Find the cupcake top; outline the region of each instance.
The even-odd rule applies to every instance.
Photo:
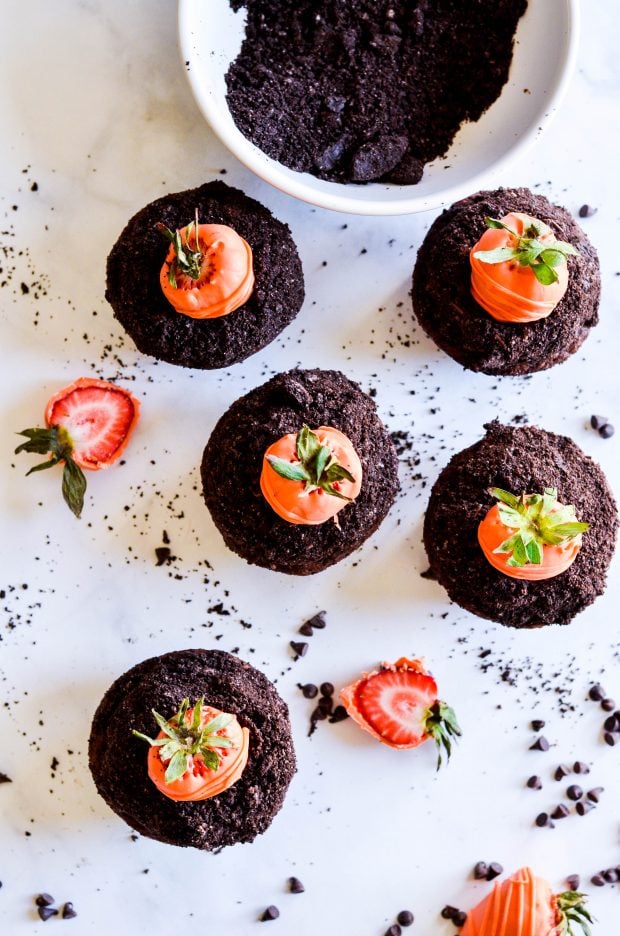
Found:
[[[141,834],[172,844],[213,850],[239,842],[250,842],[267,828],[281,807],[296,766],[287,708],[271,682],[260,671],[230,654],[214,650],[187,650],[169,653],[142,662],[118,678],[104,696],[94,717],[89,748],[90,767],[98,790],[111,808]]]
[[[590,328],[597,324],[600,293],[600,275],[597,254],[584,232],[565,209],[551,204],[547,199],[524,188],[500,189],[477,193],[454,204],[436,219],[419,250],[414,273],[412,294],[415,314],[425,331],[443,350],[466,368],[490,374],[525,374],[549,368],[571,356],[584,341]]]
[[[424,522],[424,541],[432,571],[453,601],[476,614],[515,627],[535,627],[554,623],[565,624],[604,591],[607,569],[614,550],[617,525],[616,504],[601,469],[569,439],[532,426],[519,427],[505,426],[496,421],[487,425],[484,439],[454,456],[434,484]]]

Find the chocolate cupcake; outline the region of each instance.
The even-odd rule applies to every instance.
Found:
[[[170,844],[212,851],[240,842],[249,842],[266,830],[281,807],[296,766],[287,707],[270,681],[258,669],[223,651],[194,649],[169,653],[143,661],[118,678],[104,696],[94,716],[89,746],[90,767],[98,792],[121,818],[143,835]]]
[[[494,375],[522,375],[546,369],[565,360],[579,348],[598,319],[601,282],[597,253],[583,231],[566,210],[523,188],[500,190],[481,192],[457,202],[436,219],[421,246],[414,271],[412,296],[415,315],[423,329],[446,353],[468,369]]]
[[[566,624],[603,592],[614,548],[618,523],[616,504],[601,469],[569,439],[532,426],[510,427],[495,421],[485,426],[487,433],[482,440],[453,457],[433,486],[424,524],[424,540],[432,573],[454,602],[477,615],[517,628],[532,628],[550,624]]]
[[[205,501],[228,547],[253,564],[295,575],[314,574],[343,559],[364,543],[383,521],[398,491],[397,459],[393,443],[377,414],[373,400],[339,371],[295,370],[278,375],[235,402],[219,420],[204,451],[201,470]]]
[[[120,322],[142,352],[172,364],[201,369],[222,368],[244,360],[272,341],[296,317],[304,298],[304,281],[300,259],[288,226],[275,218],[262,204],[218,180],[197,188],[164,196],[146,206],[129,221],[108,257],[106,297]]]

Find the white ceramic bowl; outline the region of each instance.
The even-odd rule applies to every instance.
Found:
[[[541,135],[558,107],[574,66],[579,32],[579,0],[529,0],[528,8],[519,25],[509,80],[498,99],[479,121],[463,125],[446,156],[427,165],[421,182],[413,187],[373,183],[359,185],[330,182],[291,170],[266,155],[249,141],[236,127],[227,106],[225,76],[230,63],[238,54],[244,33],[245,11],[233,12],[228,0],[179,0],[179,31],[182,56],[189,64],[187,72],[197,103],[216,134],[237,158],[260,177],[286,193],[318,206],[344,212],[367,215],[397,215],[433,209],[485,187],[491,177],[502,171]]]

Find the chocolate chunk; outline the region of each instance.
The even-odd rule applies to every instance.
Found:
[[[349,135],[343,134],[332,143],[325,147],[315,156],[314,165],[317,169],[323,172],[328,172],[334,169],[345,155],[350,139]]]
[[[578,774],[587,774],[591,771],[589,767],[585,762],[576,761],[573,766],[574,772]]]
[[[343,705],[337,705],[334,709],[329,720],[331,724],[332,723],[337,723],[343,721],[349,717],[348,713],[346,709]]]
[[[580,886],[580,876],[577,874],[574,874],[567,876],[566,880],[569,890],[578,891]]]
[[[593,414],[590,418],[590,424],[593,429],[598,430],[608,423],[608,418],[604,416]],[[599,701],[602,696],[592,695],[593,691],[603,691],[597,683],[590,691],[590,698],[595,701]]]
[[[54,902],[54,898],[50,894],[44,893],[40,893],[35,899],[35,904],[38,906],[51,906]]]
[[[170,560],[172,555],[170,547],[163,546],[155,548],[156,562],[156,566],[161,566]]]
[[[615,433],[615,428],[611,423],[607,423],[607,424],[601,427],[598,431],[598,433],[602,438],[607,439],[611,438]]]
[[[62,919],[72,919],[78,916],[75,910],[72,902],[66,902],[62,909]]]
[[[280,912],[278,908],[274,905],[270,905],[265,909],[260,918],[261,921],[271,921],[276,919],[280,916]]]
[[[308,643],[306,642],[290,641],[290,646],[297,658],[305,656],[308,650]]]
[[[605,790],[603,787],[593,788],[586,793],[588,800],[596,804],[598,804],[600,798],[600,794]]]
[[[38,914],[42,921],[46,921],[52,917],[58,915],[59,911],[51,906],[39,906],[37,910]]]
[[[412,154],[408,151],[396,166],[382,177],[382,181],[400,185],[412,185],[416,184],[422,179],[424,171],[424,164]]]
[[[576,811],[580,816],[584,816],[595,807],[589,802],[582,800],[576,803]]]
[[[544,736],[540,736],[530,747],[530,750],[535,750],[544,752],[548,751],[550,746],[548,741]]]
[[[351,165],[352,173],[352,179],[357,182],[372,181],[386,175],[400,163],[408,147],[408,140],[406,136],[394,134],[390,135],[383,135],[360,146],[354,154]]]
[[[473,875],[476,880],[483,880],[487,878],[488,870],[488,866],[486,862],[478,861],[474,867],[473,871]]]
[[[305,892],[305,888],[302,882],[298,878],[294,877],[290,877],[288,881],[289,891],[294,894],[299,894]]]
[[[583,791],[581,787],[577,785],[571,785],[567,788],[566,795],[570,800],[575,802],[582,799],[583,795]]]
[[[412,925],[414,921],[414,915],[411,911],[407,910],[403,910],[398,913],[397,918],[397,922],[402,926],[407,927]]]
[[[538,720],[532,720],[531,727],[533,731],[538,732],[542,730],[545,726],[545,721],[536,719]]]
[[[565,804],[561,803],[555,809],[551,814],[552,818],[557,820],[568,817],[570,811]]]
[[[535,790],[540,790],[542,787],[542,781],[540,777],[534,775],[529,777],[526,784],[528,788]]]
[[[597,209],[587,204],[583,204],[579,210],[579,218],[588,218],[592,216],[596,213]]]
[[[320,686],[320,691],[323,696],[332,696],[335,690],[333,684],[327,682],[323,682]]]
[[[302,693],[306,699],[311,699],[315,698],[318,694],[318,687],[313,684],[309,683],[302,686]]]
[[[500,863],[496,862],[491,862],[488,867],[486,878],[487,881],[490,881],[494,879],[498,876],[503,873],[503,867]]]
[[[570,773],[570,768],[564,764],[560,764],[556,769],[555,774],[554,772],[554,777],[556,781],[560,781]]]
[[[605,877],[601,874],[594,874],[590,879],[591,883],[595,886],[600,887],[605,885]]]

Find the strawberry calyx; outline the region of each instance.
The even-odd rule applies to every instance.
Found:
[[[161,222],[156,225],[157,229],[173,245],[174,257],[169,266],[168,279],[171,286],[176,289],[178,285],[177,278],[181,274],[194,281],[198,281],[201,277],[204,258],[205,254],[200,245],[199,234],[198,208],[195,212],[195,219],[187,225],[185,243],[179,229],[173,231]],[[194,248],[191,247],[192,235],[194,240]]]
[[[193,757],[199,756],[207,769],[217,771],[221,763],[216,750],[233,746],[230,739],[218,733],[230,725],[234,718],[233,714],[221,713],[202,725],[202,712],[205,701],[203,697],[194,704],[190,720],[185,717],[191,706],[188,698],[183,699],[177,712],[168,720],[152,709],[152,714],[164,737],[153,739],[139,731],[132,729],[133,736],[147,742],[150,746],[159,748],[159,756],[163,763],[168,761],[164,777],[166,784],[170,784],[184,776],[191,767]]]
[[[15,450],[15,454],[23,452],[42,454],[52,454],[47,460],[33,467],[25,475],[48,469],[59,463],[64,462],[62,485],[63,498],[76,517],[81,517],[87,483],[83,471],[73,458],[74,444],[68,432],[63,426],[55,425],[48,428],[37,428],[25,429],[17,434],[26,437],[27,441],[19,445]]]
[[[545,488],[543,494],[523,494],[518,496],[502,489],[493,487],[489,493],[499,501],[499,513],[501,521],[505,526],[516,531],[494,548],[493,553],[510,555],[505,565],[512,567],[522,567],[528,564],[539,565],[543,564],[543,550],[545,546],[557,546],[565,544],[589,529],[589,523],[577,521],[574,505],[562,505],[557,498],[557,488]]]
[[[272,455],[267,455],[266,459],[275,472],[285,479],[305,482],[305,491],[309,492],[320,489],[333,496],[348,501],[352,500],[335,487],[335,482],[343,480],[355,482],[353,475],[339,463],[335,455],[327,445],[322,445],[318,437],[305,423],[296,438],[296,453],[298,461],[294,462]]]
[[[452,751],[452,745],[462,734],[455,712],[447,703],[438,700],[425,711],[424,722],[426,734],[436,742],[438,756],[437,765],[438,771],[442,764],[442,752],[446,754],[446,761],[449,761]]]
[[[585,936],[591,936],[590,924],[595,921],[586,906],[587,896],[581,893],[573,891],[567,891],[555,896],[556,906],[560,919],[557,925],[557,936],[577,936],[573,924],[579,926]]]
[[[549,228],[534,218],[521,235],[500,220],[486,217],[484,222],[488,228],[506,230],[514,240],[513,246],[498,247],[491,250],[474,252],[474,257],[484,263],[495,264],[514,260],[522,266],[531,268],[538,282],[545,286],[558,282],[559,278],[555,268],[567,262],[568,256],[579,254],[578,250],[568,242],[556,240],[544,242],[540,235],[551,233]]]

